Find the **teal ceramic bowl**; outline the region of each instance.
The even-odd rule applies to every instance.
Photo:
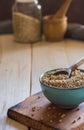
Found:
[[[73,88],[71,89],[67,88],[69,89],[59,88],[50,87],[42,83],[42,78],[44,75],[54,71],[57,71],[55,70],[51,70],[43,73],[42,73],[39,79],[42,91],[46,98],[51,102],[57,105],[58,106],[59,106],[66,109],[71,109],[76,107],[81,103],[84,101],[84,87],[81,86],[81,88]],[[83,72],[84,72],[84,70],[80,70]]]

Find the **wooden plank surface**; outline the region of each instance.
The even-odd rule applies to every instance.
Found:
[[[32,95],[36,93],[41,90],[39,83],[39,80],[38,80],[41,73],[45,71],[50,69],[63,67],[67,67],[73,64],[82,57],[84,56],[84,41],[72,40],[68,39],[63,41],[58,42],[54,42],[54,43],[43,41],[33,45],[32,50],[32,76],[31,91],[31,95]],[[82,69],[84,69],[84,64],[79,67]],[[33,130],[32,128],[31,130]]]
[[[43,41],[33,45],[32,52],[32,59],[33,57],[32,62],[32,94],[34,94],[41,90],[40,88],[39,81],[39,77],[42,72],[52,69],[63,67],[67,67],[73,64],[82,57],[84,56],[84,42],[72,40],[64,40],[66,41],[54,42],[55,43],[47,42]],[[84,68],[84,63],[83,65],[79,68]]]
[[[7,109],[12,106],[23,100],[31,94],[31,95],[36,93],[41,90],[40,88],[39,81],[39,77],[41,73],[47,70],[55,68],[63,67],[67,67],[72,64],[83,56],[84,56],[84,42],[72,40],[66,40],[58,42],[51,43],[51,42],[42,41],[31,45],[32,44],[22,44],[14,42],[13,37],[12,35],[3,35],[1,36],[0,37],[0,80],[1,78],[0,85],[0,130],[27,130],[28,128],[8,118],[7,117]],[[79,68],[84,68],[84,65],[83,65]]]
[[[27,44],[23,44],[15,43],[12,35],[4,35],[0,36],[0,130],[28,130],[28,128],[14,121],[7,118],[7,112],[8,108],[23,100],[30,95],[30,77],[31,59],[31,45]]]
[[[68,40],[66,40],[66,44],[65,51],[69,65],[73,64],[74,63],[82,57],[84,57],[84,41]],[[81,69],[84,68],[84,64],[80,66]]]
[[[40,93],[38,93],[28,98],[22,102],[10,108],[9,108],[8,112],[8,116],[12,119],[17,121],[27,126],[29,126],[36,129],[37,130],[72,130],[77,129],[82,130],[84,127],[84,103],[82,103],[77,107],[73,109],[66,110],[56,106],[56,105],[49,102],[45,97],[42,92]]]

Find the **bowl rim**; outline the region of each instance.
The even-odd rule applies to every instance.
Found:
[[[64,88],[54,87],[53,85],[53,87],[46,85],[42,82],[42,77],[46,74],[50,72],[58,70],[60,68],[56,69],[53,69],[46,71],[42,73],[41,74],[39,77],[39,82],[46,87],[59,90],[72,90],[83,89],[84,87],[72,88]],[[84,72],[84,70],[82,69],[76,69],[79,70],[82,72]]]
[[[43,17],[43,21],[45,21],[49,22],[49,20],[52,21],[52,19],[53,15],[47,15]],[[59,21],[66,20],[69,18],[66,16],[62,17],[64,18],[56,18],[55,20],[59,22]]]

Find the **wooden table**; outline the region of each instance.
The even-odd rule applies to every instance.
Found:
[[[13,35],[1,35],[0,38],[0,130],[27,130],[29,129],[25,126],[12,120],[7,117],[7,110],[12,106],[22,101],[26,98],[35,93],[41,91],[38,78],[39,80],[39,75],[43,72],[50,69],[61,67],[67,67],[72,64],[79,59],[84,56],[84,43],[83,41],[79,41],[67,39],[63,41],[57,42],[51,42],[41,41],[37,43],[31,44],[24,44],[16,43],[14,40],[14,39]],[[84,69],[84,63],[80,68]]]

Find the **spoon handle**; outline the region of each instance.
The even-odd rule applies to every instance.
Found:
[[[64,4],[61,6],[54,16],[54,19],[59,18],[64,18],[62,17],[66,16],[67,11],[69,7],[72,0],[65,0]]]
[[[72,70],[70,71],[73,71],[79,67],[80,65],[84,63],[84,57],[82,58],[77,62],[73,65],[68,68]]]

